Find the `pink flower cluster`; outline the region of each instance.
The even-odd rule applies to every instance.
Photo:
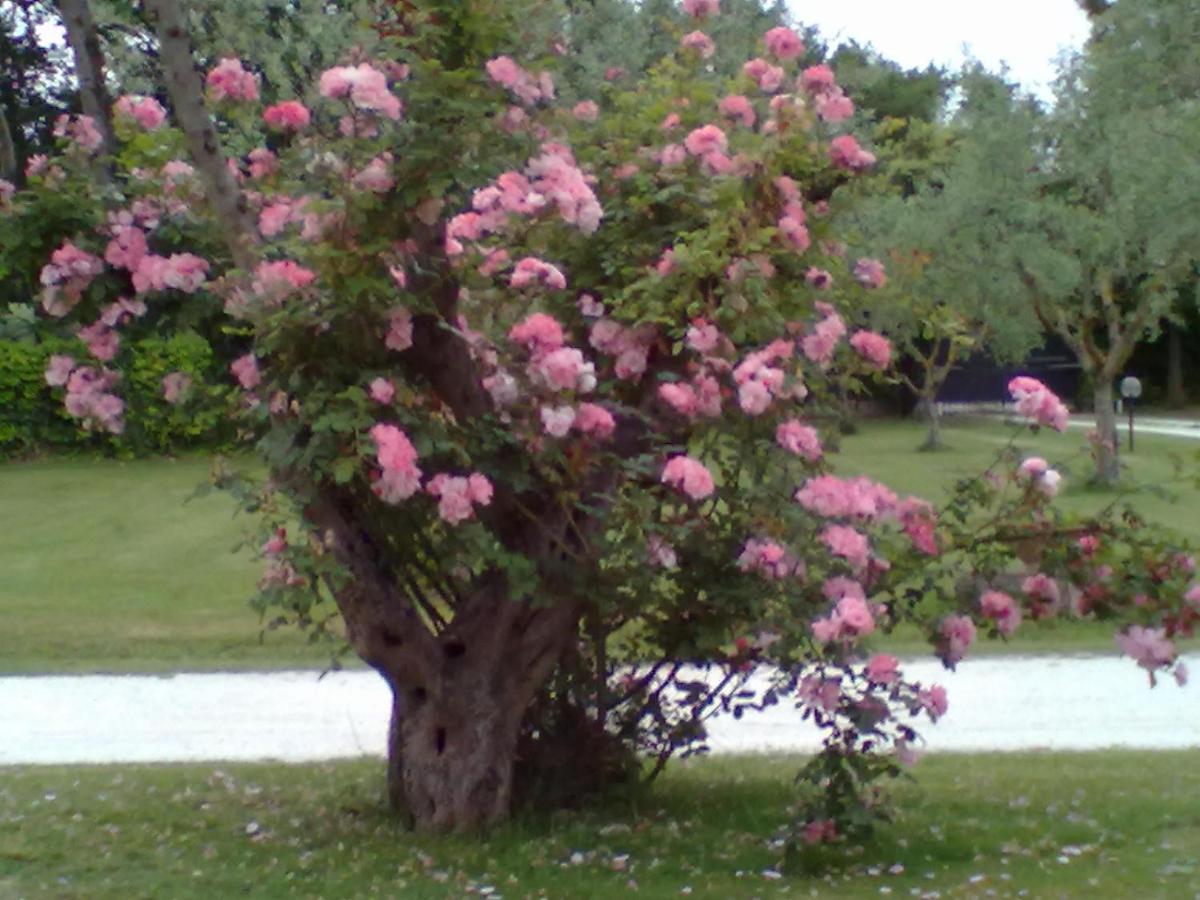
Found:
[[[261,384],[262,379],[257,359],[253,354],[246,354],[231,363],[230,369],[240,386],[247,391],[253,390]]]
[[[797,389],[804,391],[803,385],[798,383],[785,389],[786,372],[773,364],[790,358],[794,351],[794,345],[791,341],[779,339],[760,350],[752,352],[733,369],[733,379],[738,388],[738,402],[744,413],[755,416],[764,413],[775,399],[796,395]]]
[[[53,135],[58,138],[68,139],[87,152],[93,152],[99,149],[103,143],[103,137],[96,125],[95,120],[89,116],[81,115],[72,117],[64,114],[56,119],[53,129]]]
[[[1026,479],[1040,491],[1048,497],[1056,496],[1060,486],[1061,476],[1057,470],[1050,468],[1046,460],[1039,457],[1029,457],[1022,462],[1018,468],[1018,474]]]
[[[553,80],[550,74],[544,71],[535,76],[524,69],[509,56],[499,56],[488,61],[485,66],[488,76],[495,82],[505,88],[514,96],[523,103],[530,105],[554,99],[555,91]]]
[[[576,104],[573,109],[572,114],[576,120],[584,122],[594,122],[598,120],[599,116],[599,107],[594,100],[584,100]]]
[[[251,289],[255,295],[272,304],[278,304],[286,297],[306,287],[315,281],[316,274],[292,260],[263,261],[254,270]]]
[[[858,260],[854,268],[854,278],[864,287],[870,289],[882,288],[887,282],[885,267],[878,259],[864,257]]]
[[[285,131],[298,131],[308,126],[311,120],[310,112],[303,103],[293,100],[278,103],[266,108],[263,113],[263,119],[268,126]]]
[[[821,64],[805,69],[798,80],[799,86],[812,97],[818,115],[825,121],[833,123],[842,121],[853,115],[854,104],[837,84],[832,70],[826,65]]]
[[[908,497],[896,507],[895,512],[905,533],[915,549],[932,557],[940,553],[936,539],[936,515],[932,505],[927,502],[914,497]]]
[[[857,570],[865,569],[870,556],[870,546],[867,537],[853,528],[845,525],[830,525],[823,530],[820,536],[822,540],[833,555],[844,558]]]
[[[176,371],[167,374],[162,380],[163,396],[167,403],[176,405],[184,401],[193,384],[193,380],[191,376],[183,372]]]
[[[703,59],[710,59],[716,53],[716,45],[708,35],[698,30],[685,34],[680,43],[681,47],[687,50],[695,51]]]
[[[194,293],[204,285],[210,266],[206,260],[189,253],[180,253],[165,257],[152,254],[147,254],[140,259],[136,269],[132,274],[132,282],[135,290],[138,294],[169,289],[175,289],[187,293]]]
[[[680,490],[694,500],[700,500],[710,496],[714,491],[715,487],[712,475],[702,463],[685,455],[678,455],[671,458],[664,467],[661,477],[661,482]]]
[[[801,347],[807,359],[823,367],[832,361],[837,345],[846,334],[847,329],[842,319],[830,305],[818,302],[816,309],[823,316],[801,340]]]
[[[954,615],[946,617],[942,622],[939,631],[938,652],[945,664],[952,667],[964,658],[968,649],[975,640],[976,628],[973,621],[967,616]]]
[[[555,266],[535,257],[525,257],[517,263],[510,277],[510,286],[517,289],[540,286],[553,290],[564,290],[566,286],[566,279],[562,272]]]
[[[850,339],[850,345],[859,355],[872,365],[881,370],[885,369],[890,365],[891,349],[889,341],[883,336],[871,331],[862,330],[855,333]]]
[[[41,270],[40,281],[43,287],[42,306],[50,316],[61,317],[67,314],[80,300],[84,291],[103,270],[103,264],[100,259],[67,241],[52,253],[50,262]]]
[[[1019,376],[1012,379],[1008,385],[1009,392],[1016,401],[1017,411],[1022,415],[1034,420],[1037,424],[1050,427],[1060,432],[1066,429],[1069,418],[1069,411],[1059,398],[1048,388],[1038,380],[1027,376]]]
[[[405,433],[396,426],[378,422],[370,430],[370,436],[376,445],[378,461],[381,471],[372,486],[372,491],[386,503],[395,504],[410,497],[419,490],[422,473],[416,464],[418,457],[417,452]]]
[[[113,109],[116,115],[131,119],[144,129],[148,131],[156,130],[163,125],[166,120],[166,111],[158,101],[150,97],[131,95],[124,95],[115,102]]]
[[[542,353],[534,354],[529,366],[529,374],[533,382],[553,391],[577,391],[585,394],[596,387],[595,366],[586,360],[580,350],[573,347],[564,346]]]
[[[701,373],[694,376],[692,382],[670,382],[661,384],[658,389],[659,397],[681,415],[691,419],[701,416],[708,417],[718,417],[721,413],[721,397],[719,384],[712,376]]]
[[[622,380],[638,381],[646,370],[650,350],[657,339],[657,332],[653,325],[646,324],[635,327],[626,327],[611,319],[601,318],[593,324],[589,337],[590,345],[602,353],[615,358],[615,374]]]
[[[782,448],[795,455],[800,456],[812,462],[817,462],[823,457],[823,451],[817,431],[810,426],[805,425],[797,420],[792,419],[779,424],[776,430],[776,441]]]
[[[471,519],[475,514],[475,506],[488,506],[493,498],[493,486],[486,476],[476,472],[466,477],[458,476],[450,476],[444,473],[437,474],[427,482],[426,491],[431,495],[439,498],[438,511],[442,520],[452,525]]]
[[[210,96],[215,102],[227,99],[235,101],[256,101],[259,97],[258,77],[244,68],[240,60],[233,58],[224,58],[206,76],[206,86]]]
[[[718,15],[719,11],[719,0],[683,0],[682,8],[685,13],[693,18],[702,19]]]
[[[788,61],[801,55],[804,51],[805,45],[799,36],[789,28],[782,26],[778,26],[767,31],[764,36],[768,53],[781,61]]]
[[[841,597],[828,617],[816,620],[811,624],[813,637],[819,643],[826,644],[836,641],[849,643],[874,631],[876,622],[865,599],[859,594],[850,593]]]
[[[714,124],[708,124],[692,130],[685,138],[684,145],[686,152],[700,159],[710,172],[717,174],[729,171],[733,162],[724,154],[728,144],[727,138],[723,130]]]
[[[771,540],[753,538],[747,540],[737,561],[738,569],[743,572],[756,572],[769,579],[782,579],[790,577],[803,578],[806,570],[803,561],[789,554],[783,546]]]
[[[45,375],[46,383],[53,387],[66,386],[65,407],[69,415],[82,420],[86,428],[98,427],[113,434],[121,434],[124,429],[124,401],[110,391],[121,377],[116,372],[88,367],[77,367],[74,359],[68,356],[55,355],[50,358]]]
[[[742,70],[745,75],[755,81],[759,88],[766,93],[775,93],[782,84],[785,73],[781,67],[775,66],[761,58],[755,58],[744,64]]]
[[[353,67],[334,67],[322,73],[319,82],[319,91],[322,96],[333,99],[346,97],[357,109],[376,112],[389,119],[398,120],[403,112],[403,104],[389,89],[386,75],[366,62]]]
[[[876,161],[876,157],[861,147],[852,135],[840,135],[831,141],[830,152],[830,158],[835,166],[855,172],[859,172],[871,167]]]
[[[90,325],[79,328],[76,333],[79,338],[87,345],[89,353],[100,361],[111,361],[116,355],[119,348],[120,340],[117,331],[102,320],[99,320]]]
[[[508,336],[510,340],[524,345],[533,354],[551,351],[565,345],[565,336],[561,324],[553,317],[544,313],[534,313],[510,329]]]
[[[729,95],[721,100],[718,107],[721,114],[733,120],[740,121],[743,126],[749,128],[753,127],[756,117],[753,105],[744,95]]]
[[[390,350],[401,352],[412,347],[413,343],[413,325],[411,313],[406,307],[398,306],[391,309],[389,313],[388,328],[385,338],[385,346]]]
[[[1151,672],[1157,669],[1169,666],[1176,658],[1176,650],[1173,644],[1166,636],[1164,629],[1133,625],[1116,636],[1116,643],[1122,653],[1136,660],[1139,666]]]
[[[854,518],[869,521],[876,520],[894,510],[898,499],[894,493],[882,485],[865,477],[844,480],[832,475],[820,475],[808,480],[794,497],[806,510],[827,518],[839,517]]]
[[[1015,632],[1021,621],[1022,616],[1020,607],[1010,595],[999,591],[991,590],[983,593],[980,598],[980,605],[982,613],[985,617],[996,622],[998,631],[1003,635],[1008,636]]]
[[[353,177],[352,183],[358,188],[371,193],[385,193],[391,189],[395,182],[392,172],[394,157],[389,151],[375,157]]]

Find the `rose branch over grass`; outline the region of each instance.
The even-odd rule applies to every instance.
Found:
[[[0,635],[0,670],[11,672],[192,670],[326,665],[331,648],[311,645],[294,632],[267,632],[260,642],[261,622],[247,604],[262,569],[247,548],[234,553],[246,522],[233,516],[233,504],[223,494],[189,498],[208,475],[208,459],[128,462],[68,458],[0,466],[0,494],[11,529],[0,550],[5,577],[0,584],[0,609],[9,625]],[[922,426],[916,422],[872,422],[844,440],[838,464],[842,474],[867,473],[901,490],[940,501],[955,480],[982,471],[1012,434],[997,423],[974,422],[947,426],[948,452],[918,453]],[[1176,471],[1176,462],[1194,457],[1197,442],[1148,435],[1138,440],[1137,453],[1122,455],[1131,472],[1128,502],[1154,524],[1175,530],[1191,541],[1200,540],[1200,521],[1194,512],[1200,492]],[[1010,643],[981,642],[974,652],[1115,652],[1111,626],[1088,622],[1052,620],[1020,628]],[[1085,487],[1089,464],[1080,433],[1028,435],[1019,436],[1020,448],[1044,456],[1068,476],[1058,502],[1079,511],[1095,510],[1119,496]],[[880,644],[893,652],[922,653],[928,647],[914,630],[902,630]]]

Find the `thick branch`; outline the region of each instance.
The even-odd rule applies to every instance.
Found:
[[[181,6],[178,0],[146,0],[146,7],[159,39],[163,72],[177,123],[184,132],[192,159],[204,178],[208,197],[219,217],[227,245],[237,265],[245,270],[251,269],[255,261],[254,247],[259,241],[253,220],[248,213],[236,181],[228,168],[218,135],[204,103],[203,84],[194,62],[191,43]]]
[[[58,5],[72,50],[82,109],[85,114],[93,119],[103,138],[103,147],[106,154],[113,155],[117,148],[111,120],[111,102],[105,82],[105,62],[96,25],[87,0],[58,0]]]

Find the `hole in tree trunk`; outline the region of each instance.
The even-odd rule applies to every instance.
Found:
[[[446,737],[446,730],[444,727],[440,727],[436,729],[435,738],[435,748],[438,755],[440,755],[445,751]]]
[[[424,703],[428,695],[426,689],[422,687],[418,687],[413,690],[413,694],[414,706],[419,705]]]
[[[456,659],[462,657],[466,652],[466,645],[459,641],[451,641],[444,646],[444,655],[449,659]]]
[[[385,629],[382,634],[382,639],[385,646],[390,648],[399,646],[402,642],[401,637],[393,632]]]

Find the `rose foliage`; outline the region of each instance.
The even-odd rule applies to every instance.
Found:
[[[913,621],[949,667],[962,660],[977,635],[1010,636],[1023,620],[1070,614],[1119,619],[1121,647],[1149,672],[1185,676],[1171,639],[1200,617],[1192,560],[1127,513],[1072,522],[1052,504],[1060,479],[1049,463],[1006,450],[984,477],[963,482],[942,509],[866,478],[834,474],[826,446],[839,395],[887,370],[889,342],[844,320],[838,309],[864,308],[887,274],[877,260],[847,259],[836,233],[838,186],[875,162],[844,126],[853,106],[828,69],[805,71],[798,34],[774,28],[732,81],[708,75],[706,19],[720,12],[716,0],[678,11],[679,49],[639,81],[615,72],[585,104],[555,105],[554,54],[573,52],[566,38],[539,45],[528,23],[553,21],[546,3],[481,17],[475,3],[383,9],[378,56],[349,59],[323,73],[309,95],[264,109],[252,60],[223,60],[208,76],[208,98],[251,229],[215,217],[180,133],[141,100],[119,104],[120,158],[98,160],[86,127],[64,127],[63,153],[34,178],[34,191],[90,184],[92,166],[116,164],[112,180],[92,194],[93,228],[64,236],[43,274],[45,314],[76,323],[91,358],[56,358],[47,374],[74,416],[94,429],[122,429],[122,329],[168,296],[221,308],[246,347],[226,382],[230,414],[270,469],[265,481],[219,475],[263,520],[261,608],[276,620],[343,634],[395,691],[389,771],[394,798],[421,827],[470,828],[505,817],[515,796],[560,779],[573,792],[630,771],[630,761],[702,750],[708,715],[786,703],[825,732],[825,749],[804,769],[792,840],[800,847],[838,839],[869,823],[877,777],[896,774],[919,746],[916,723],[947,712],[944,689],[907,680],[896,658],[869,652],[871,637]],[[1025,378],[1013,390],[1034,425],[1062,427],[1063,407],[1041,384]],[[195,403],[193,385],[179,378],[163,385],[172,401]]]

